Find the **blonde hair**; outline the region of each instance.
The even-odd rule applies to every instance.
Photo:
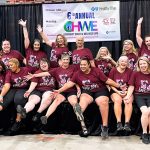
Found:
[[[118,60],[116,64],[116,68],[117,67],[119,66],[119,62],[120,62],[122,58],[127,58],[127,64],[128,62],[127,68],[129,65],[129,60],[127,56],[125,55],[121,55]]]
[[[146,63],[147,61],[148,67],[148,71],[150,74],[150,62],[148,58],[144,56],[143,56],[139,57],[139,59],[137,60],[137,64],[136,68],[137,66],[137,71],[140,71],[139,62],[141,60],[145,61]]]
[[[123,43],[123,47],[122,54],[125,55],[126,55],[126,52],[124,48],[124,43],[126,42],[132,45],[132,52],[137,55],[137,51],[134,45],[133,41],[132,41],[128,39],[126,41],[125,39]]]
[[[56,42],[56,47],[60,47],[60,46],[57,40],[59,35],[60,36],[63,38],[64,42],[64,46],[67,47],[68,44],[67,39],[64,35],[60,34],[59,33],[56,37],[55,44]]]
[[[11,62],[15,64],[15,65],[19,67],[20,65],[19,61],[17,61],[19,60],[15,58],[11,58],[10,60],[9,58],[9,62]]]
[[[103,46],[104,47],[100,47],[95,58],[95,60],[100,60],[101,58],[100,53],[102,49],[106,49],[107,51],[107,55],[111,57],[111,55],[107,47]]]

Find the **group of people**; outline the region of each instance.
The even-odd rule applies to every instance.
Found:
[[[108,137],[108,127],[109,105],[110,98],[114,104],[114,111],[117,122],[116,128],[118,132],[124,130],[131,132],[130,121],[133,107],[132,104],[134,99],[142,114],[141,117],[141,123],[143,131],[142,136],[142,141],[146,144],[150,143],[150,62],[150,35],[146,36],[144,40],[141,37],[141,25],[144,18],[140,18],[137,25],[136,36],[137,42],[139,46],[139,50],[135,50],[134,43],[130,40],[125,40],[123,43],[123,47],[122,54],[116,63],[113,59],[107,47],[100,47],[95,59],[94,59],[90,49],[84,47],[84,37],[80,36],[76,38],[76,50],[70,52],[67,46],[67,40],[63,35],[58,34],[55,42],[51,42],[43,32],[41,25],[38,25],[37,30],[47,45],[52,48],[50,55],[50,58],[47,58],[47,54],[41,50],[41,42],[36,38],[31,46],[26,25],[26,20],[19,20],[19,25],[23,27],[24,43],[26,57],[22,56],[19,52],[11,49],[10,43],[7,39],[2,42],[2,46],[0,66],[0,111],[4,110],[12,103],[14,103],[17,113],[13,126],[9,129],[10,135],[14,135],[20,128],[23,119],[25,119],[28,113],[34,110],[35,106],[39,103],[39,107],[32,119],[33,122],[39,122],[45,125],[50,115],[53,114],[59,105],[66,100],[71,104],[79,122],[81,123],[82,130],[79,134],[82,136],[86,137],[90,134],[86,126],[83,113],[94,100],[99,109],[102,118],[101,135],[104,139]],[[122,103],[124,103],[125,124],[123,125],[121,118],[123,110],[122,109]],[[47,113],[43,116],[43,111],[47,109]],[[23,66],[19,63],[23,61]]]

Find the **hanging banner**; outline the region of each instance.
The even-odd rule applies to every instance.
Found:
[[[120,5],[119,1],[111,1],[107,2],[101,2],[85,3],[53,4],[43,4],[43,32],[47,35],[50,40],[54,41],[56,37],[57,34],[63,34],[67,38],[68,42],[75,42],[76,35],[77,36],[84,36],[84,40],[87,41],[115,41],[120,40],[120,20],[119,16]]]

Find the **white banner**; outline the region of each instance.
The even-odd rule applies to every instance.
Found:
[[[102,2],[84,3],[80,3],[58,4],[43,4],[43,30],[50,40],[54,41],[56,37],[57,34],[63,34],[67,38],[68,42],[75,42],[75,38],[79,35],[83,35],[86,42],[87,41],[113,41],[120,40],[120,22],[119,13],[120,5],[119,1],[111,1],[107,2]]]

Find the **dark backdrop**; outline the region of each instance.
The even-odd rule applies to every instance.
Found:
[[[19,5],[6,5],[0,6],[0,42],[6,38],[10,40],[11,41],[12,49],[16,49],[20,51],[24,54],[24,42],[23,38],[22,29],[18,24],[18,20],[22,18],[22,19],[27,20],[27,26],[29,33],[31,42],[35,38],[41,38],[36,30],[37,23],[38,24],[42,24],[42,4],[21,4]],[[121,0],[120,3],[120,12],[121,34],[121,41],[98,42],[87,42],[85,43],[85,47],[87,47],[91,49],[94,56],[94,58],[100,46],[107,46],[112,54],[113,58],[117,60],[121,53],[122,49],[122,44],[123,40],[128,39],[132,39],[135,44],[136,48],[137,46],[136,39],[135,35],[136,31],[137,20],[143,15],[144,19],[142,26],[142,35],[144,38],[144,35],[150,33],[150,17],[148,16],[150,13],[150,1],[148,0],[141,0],[137,1],[135,0],[131,0],[125,1]],[[69,46],[70,50],[76,49],[75,48],[75,43],[69,43]],[[44,49],[47,51],[49,48],[45,46]]]

